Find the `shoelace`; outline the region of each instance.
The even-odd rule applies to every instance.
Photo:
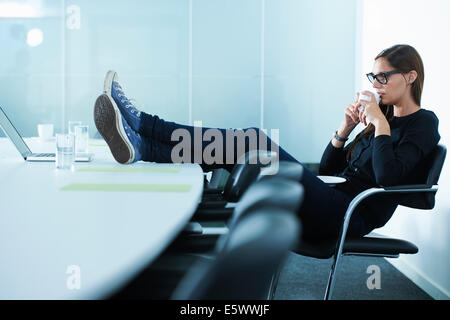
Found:
[[[133,131],[126,123],[124,119],[123,126],[125,131],[127,135],[131,140],[132,136],[132,135],[138,138],[136,139],[134,139],[132,143],[135,148],[135,150],[137,150],[140,152],[142,152],[142,146],[141,135],[140,137],[139,133],[133,132]]]
[[[140,117],[141,111],[140,112],[136,106],[132,104],[132,99],[129,100],[125,95],[120,85],[116,85],[115,88],[119,93],[118,92],[117,97],[121,98],[125,98],[120,100],[125,106],[126,109],[130,109],[130,112],[133,114],[135,111],[137,117]]]

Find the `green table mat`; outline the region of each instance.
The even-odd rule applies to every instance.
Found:
[[[111,192],[151,192],[174,193],[185,193],[191,191],[191,185],[187,184],[96,184],[80,183],[78,184],[70,184],[61,188],[60,191],[88,191]]]
[[[141,173],[179,173],[181,170],[181,168],[147,168],[125,167],[121,168],[119,167],[88,167],[84,168],[80,168],[76,171],[83,172],[115,172],[134,173],[132,172]]]
[[[104,140],[89,140],[89,146],[100,147],[106,147],[108,146]]]
[[[96,147],[107,147],[107,144],[105,143],[89,143],[89,146]]]

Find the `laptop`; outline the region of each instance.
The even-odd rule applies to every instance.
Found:
[[[15,146],[22,156],[26,161],[37,162],[56,162],[56,153],[32,153],[30,149],[23,139],[19,133],[15,128],[0,106],[0,126]],[[89,153],[84,154],[77,154],[75,160],[75,161],[80,162],[90,162],[93,158],[93,154]]]

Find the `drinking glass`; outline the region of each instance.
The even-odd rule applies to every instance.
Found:
[[[75,127],[78,126],[82,125],[82,122],[80,121],[69,121],[68,124],[68,133],[71,134],[75,135]]]
[[[89,126],[87,125],[79,125],[75,127],[75,153],[77,154],[81,154],[88,153],[89,132]]]
[[[56,134],[56,169],[71,170],[75,159],[75,136],[71,134]]]

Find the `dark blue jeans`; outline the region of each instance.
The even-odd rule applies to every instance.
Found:
[[[303,186],[305,191],[304,200],[298,212],[299,217],[302,223],[303,237],[309,239],[321,239],[338,237],[345,213],[352,199],[344,193],[329,186],[316,177],[311,171],[304,167],[304,173],[300,182]],[[172,133],[178,129],[185,129],[193,138],[195,127],[164,121],[158,117],[142,113],[142,119],[140,133],[148,143],[143,160],[162,163],[173,163],[171,154],[174,147],[180,142],[172,140]],[[356,212],[349,223],[348,237],[361,237],[369,233],[362,217]],[[195,144],[192,140],[191,147],[191,163],[197,163],[193,153],[198,152],[202,153],[212,141],[205,141]],[[223,159],[222,163],[210,164],[199,163],[204,171],[220,168],[224,168],[231,172],[234,164],[228,163]],[[292,161],[302,164],[284,150],[278,146],[279,161]],[[236,129],[214,129],[221,133],[224,144],[223,154],[225,159],[226,153],[225,149],[227,133]],[[266,136],[267,141],[266,150],[273,150],[274,143]],[[245,152],[251,151],[252,147],[245,139]],[[233,152],[235,164],[238,157],[236,147]],[[203,133],[210,128],[195,128]],[[249,128],[242,131],[251,129],[261,134],[259,128]],[[258,138],[258,147],[261,140]]]

